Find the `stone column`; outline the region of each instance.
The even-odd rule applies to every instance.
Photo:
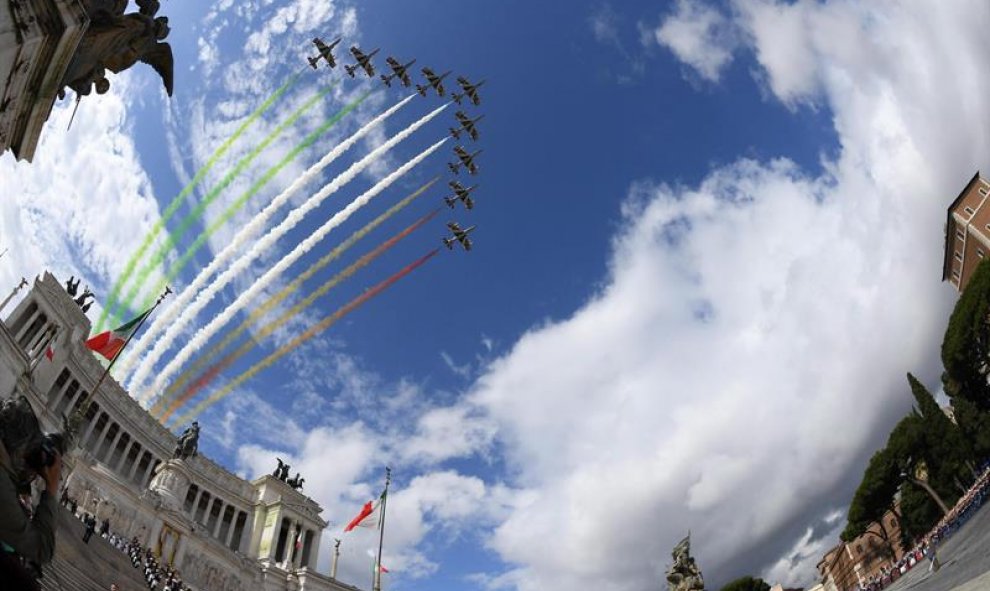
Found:
[[[113,468],[115,472],[121,473],[123,466],[127,459],[131,451],[136,444],[136,440],[132,437],[123,451],[121,457]]]
[[[49,408],[54,410],[56,408],[70,386],[73,380],[71,372],[65,383],[53,397],[49,402]]]
[[[194,521],[199,503],[204,492],[203,488],[199,488],[194,498],[190,514],[190,518]]]
[[[22,327],[14,337],[14,341],[19,344],[21,340],[26,334],[37,318],[42,312],[40,306],[27,320]]]
[[[215,500],[219,503],[219,509],[217,521],[215,525],[211,534],[213,538],[218,539],[219,537],[219,532],[223,522],[223,518],[226,508],[226,504],[222,500],[217,497]]]
[[[154,469],[156,460],[153,454],[150,457],[148,466],[142,476],[141,482],[138,484],[141,486],[147,486],[150,479],[152,470]]]
[[[293,565],[295,545],[295,540],[298,530],[298,524],[294,521],[290,520],[289,524],[290,524],[286,541],[286,552],[283,566],[285,570],[291,570]]]
[[[241,529],[240,536],[237,542],[237,551],[243,554],[246,554],[253,534],[252,523],[253,519],[249,519],[250,515],[244,511],[245,518],[243,528]]]
[[[79,447],[84,449],[90,438],[101,416],[107,416],[107,421],[109,425],[109,416],[98,407],[95,407],[96,411],[92,420],[79,443]]]
[[[122,426],[118,424],[118,431],[110,445],[102,462],[109,467],[109,463],[112,458],[112,455],[118,443],[124,432]]]
[[[135,441],[134,443],[138,446],[138,451],[135,457],[135,460],[128,473],[127,477],[128,481],[133,481],[135,474],[140,463],[141,458],[143,455],[145,450]]]
[[[224,543],[227,548],[230,548],[232,541],[234,532],[236,528],[238,518],[240,511],[235,508],[232,513],[231,518],[230,526]]]
[[[96,456],[100,446],[102,442],[106,440],[110,427],[114,424],[109,415],[107,415],[107,420],[105,425],[96,439],[94,447],[93,452],[94,459],[99,459]]]

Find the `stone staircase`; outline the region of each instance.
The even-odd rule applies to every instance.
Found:
[[[87,545],[82,541],[85,525],[60,505],[57,509],[56,552],[53,561],[44,567],[44,576],[41,582],[43,591],[109,591],[111,583],[116,583],[121,591],[145,591],[147,587],[140,570],[133,567],[129,557],[95,533]]]

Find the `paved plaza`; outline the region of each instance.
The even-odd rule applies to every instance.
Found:
[[[929,562],[927,558],[886,589],[890,591],[967,591],[990,590],[990,507],[984,506],[958,531],[940,546],[938,554],[942,567],[936,572],[928,573]]]

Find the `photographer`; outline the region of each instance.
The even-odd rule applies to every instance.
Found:
[[[3,587],[7,589],[38,589],[28,564],[40,565],[51,561],[55,548],[55,509],[62,464],[61,459],[61,436],[43,434],[28,401],[24,397],[0,401],[0,580],[16,582],[17,587]],[[30,514],[21,503],[19,497],[30,493],[32,482],[39,476],[44,479],[45,489],[41,494],[40,501]]]

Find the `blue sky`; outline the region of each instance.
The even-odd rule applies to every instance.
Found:
[[[222,375],[215,389],[392,271],[440,244],[446,220],[479,225],[471,253],[442,251],[434,260],[238,389],[203,415],[205,453],[247,478],[272,470],[275,455],[292,460],[334,526],[324,534],[321,568],[327,569],[330,540],[379,486],[385,463],[396,473],[386,558],[391,589],[549,589],[580,585],[625,591],[659,586],[669,550],[690,528],[695,553],[712,587],[746,573],[793,585],[811,582],[816,561],[837,539],[848,500],[867,457],[910,403],[903,373],[911,371],[935,387],[939,373],[937,350],[953,293],[938,281],[944,207],[990,154],[986,30],[990,13],[984,4],[890,6],[863,2],[521,2],[277,0],[166,4],[176,62],[176,96],[167,101],[151,69],[136,68],[114,78],[110,95],[84,101],[72,130],[64,131],[71,101],[56,108],[34,164],[0,158],[0,176],[12,179],[0,240],[19,244],[0,271],[5,284],[46,269],[90,283],[102,300],[163,208],[251,110],[300,67],[303,77],[213,168],[184,211],[321,84],[338,81],[328,98],[261,154],[206,213],[211,221],[266,169],[343,104],[380,83],[350,81],[338,71],[305,69],[310,37],[345,38],[337,53],[353,43],[407,61],[484,80],[481,129],[477,206],[472,212],[442,207],[451,143],[403,177],[262,291],[271,293],[385,208],[439,173],[443,182],[316,276],[303,293],[421,215],[441,206],[439,217],[337,289]],[[343,205],[444,135],[457,107],[451,107],[341,189],[235,278],[147,369],[155,376],[195,334]],[[280,192],[336,144],[406,95],[394,89],[375,94],[281,174],[222,229],[176,283],[178,302],[197,275]],[[265,232],[324,183],[442,102],[435,97],[416,100],[362,140],[283,207]],[[341,578],[365,586],[370,538],[345,538]],[[166,304],[157,317],[175,319],[183,306]],[[202,225],[179,243],[189,246]]]

